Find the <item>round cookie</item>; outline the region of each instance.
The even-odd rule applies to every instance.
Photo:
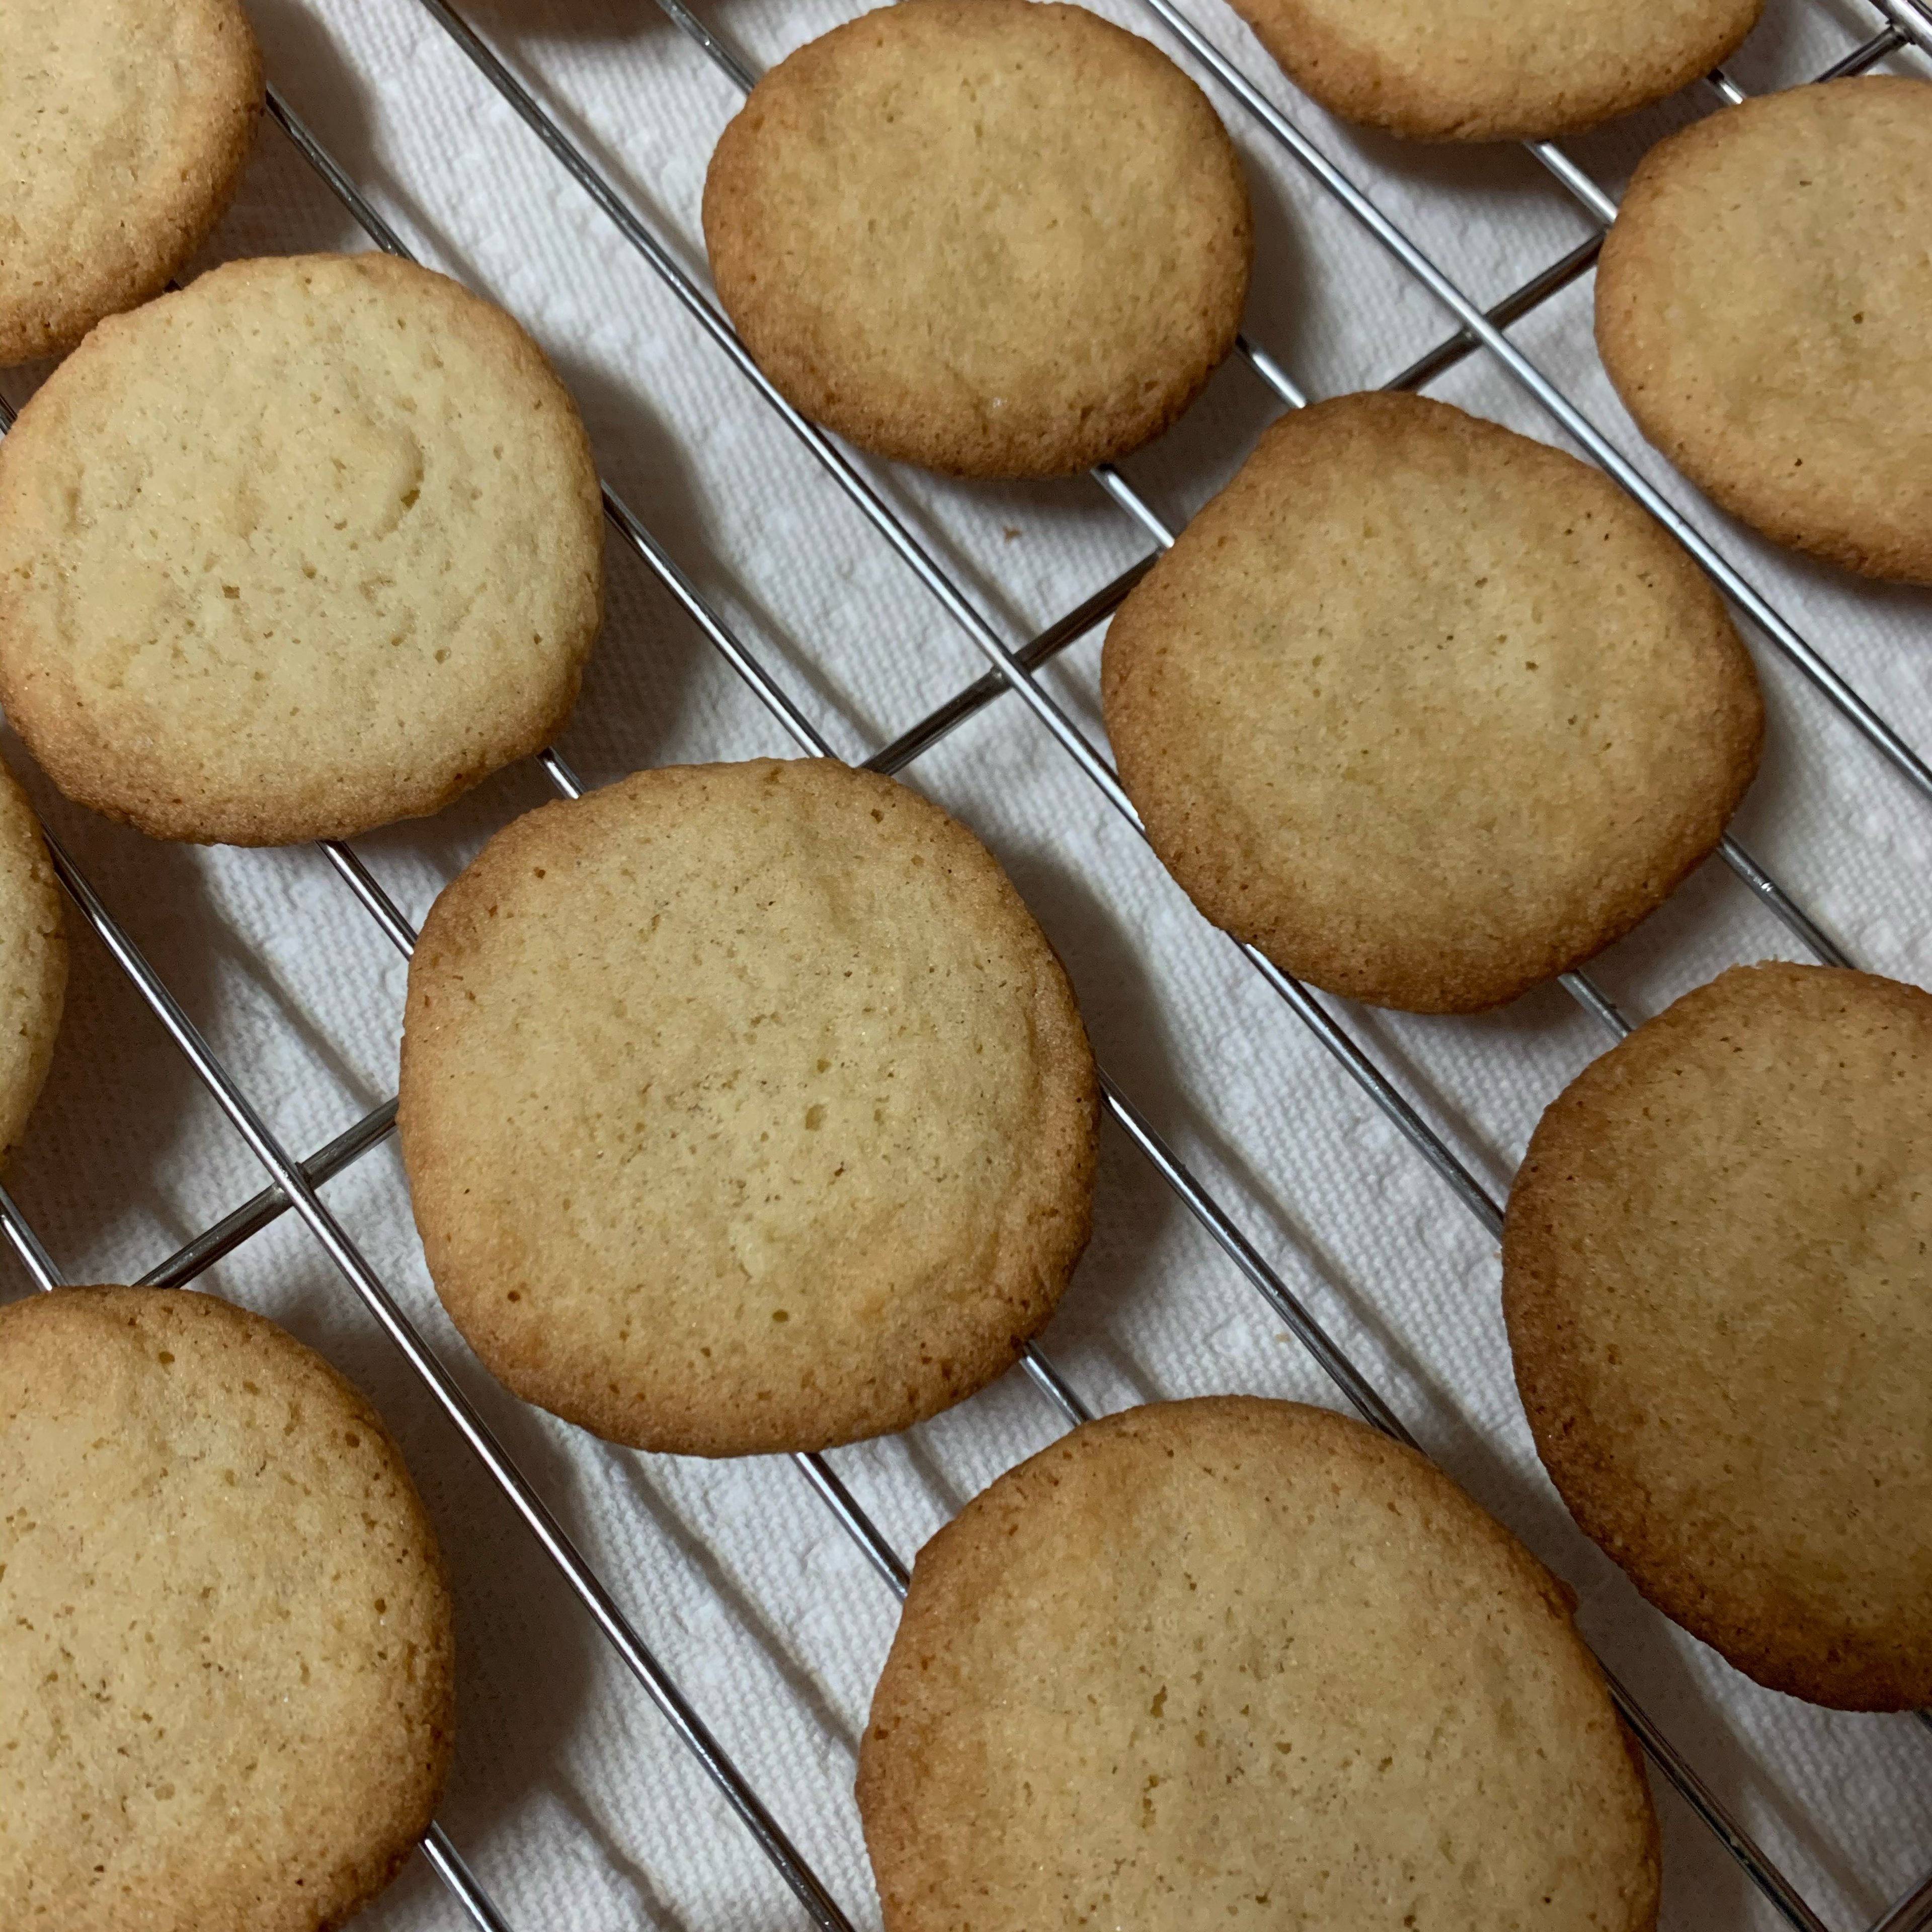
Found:
[[[67,955],[62,898],[32,807],[10,772],[0,765],[0,1160],[14,1150],[49,1071],[63,1007],[67,973]]]
[[[1734,970],[1679,1000],[1585,1070],[1544,1113],[1510,1200],[1504,1243],[1504,1301],[1518,1384],[1541,1457],[1575,1517],[1654,1604],[1761,1683],[1818,1702],[1850,1709],[1906,1709],[1932,1700],[1932,1443],[1924,1392],[1932,1378],[1932,1201],[1924,1151],[1932,1106],[1932,994],[1854,971],[1772,964]]]
[[[1800,87],[1725,109],[1652,148],[1638,168],[1604,248],[1596,282],[1596,336],[1606,369],[1643,434],[1719,505],[1774,540],[1877,578],[1932,584],[1932,346],[1923,322],[1932,310],[1932,251],[1926,248],[1924,188],[1932,172],[1932,82],[1871,75]]]
[[[717,146],[705,183],[702,222],[719,299],[759,365],[797,409],[868,450],[959,476],[1045,477],[1122,457],[1169,426],[1234,345],[1252,259],[1252,223],[1242,164],[1200,89],[1156,49],[1080,8],[1026,0],[902,0],[836,28],[793,54],[760,80]]]
[[[0,446],[0,702],[31,751],[68,795],[158,837],[254,845],[350,835],[398,818],[432,812],[497,767],[541,747],[564,721],[602,616],[599,488],[580,419],[539,350],[510,317],[440,275],[381,254],[278,258],[232,263],[95,331],[32,399]]]
[[[962,825],[894,782],[823,760],[646,770],[582,800],[541,808],[502,832],[435,902],[410,969],[399,1104],[402,1148],[430,1274],[448,1311],[488,1366],[517,1393],[607,1438],[648,1449],[715,1456],[819,1448],[898,1429],[962,1400],[1005,1370],[1050,1315],[1088,1238],[1096,1149],[1096,1075],[1070,986],[1047,941],[989,854]]]
[[[1646,1782],[1595,1662],[1574,1629],[1570,1595],[1510,1534],[1420,1456],[1339,1415],[1289,1402],[1217,1397],[1144,1406],[1085,1426],[999,1479],[922,1550],[860,1748],[856,1793],[888,1932],[1051,1932],[1095,1925],[1474,1931],[1533,1924],[1551,1932],[1648,1932],[1658,1904],[1658,1834]]]
[[[1316,986],[1372,1004],[1427,1012],[1492,1007],[1586,958],[1634,925],[1712,850],[1757,766],[1762,705],[1750,661],[1714,590],[1661,528],[1597,472],[1559,452],[1442,404],[1402,394],[1346,396],[1285,417],[1124,603],[1107,635],[1102,674],[1106,722],[1121,774],[1160,856],[1208,918]]]
[[[86,1927],[88,1932],[315,1932],[344,1921],[388,1884],[430,1821],[449,1762],[454,1718],[450,1600],[436,1543],[399,1454],[369,1403],[323,1361],[272,1323],[208,1295],[142,1288],[68,1288],[0,1309],[0,1919],[10,1926]]]
[[[0,367],[70,348],[100,319],[155,296],[205,238],[229,202],[250,146],[264,92],[259,52],[245,14],[236,0],[0,0],[0,45],[8,49],[5,83],[0,86]]]
[[[1381,0],[1372,7],[1354,0],[1233,0],[1236,9],[1295,83],[1334,114],[1403,136],[1439,142],[1537,139],[1578,131],[1666,96],[1696,80],[1731,55],[1756,22],[1764,0]]]

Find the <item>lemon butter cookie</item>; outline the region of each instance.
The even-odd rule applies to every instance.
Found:
[[[602,526],[598,486],[581,421],[539,349],[510,317],[441,275],[381,254],[275,258],[232,263],[95,331],[32,399],[0,446],[0,703],[34,756],[68,796],[158,837],[257,845],[340,836],[436,809],[494,770],[542,746],[567,716],[602,615]]]
[[[1932,256],[1928,244],[1924,184],[1932,173],[1932,82],[1868,75],[1801,87],[1724,109],[1656,146],[1639,166],[1604,247],[1596,281],[1596,333],[1606,371],[1645,435],[1717,503],[1776,541],[1876,578],[1932,584]]]
[[[1650,1932],[1658,1910],[1658,1836],[1645,1780],[1597,1664],[1574,1629],[1570,1595],[1505,1529],[1420,1456],[1337,1414],[1288,1402],[1220,1396],[1142,1407],[1084,1426],[999,1479],[922,1550],[860,1748],[857,1798],[889,1932],[1066,1932],[1095,1925],[1472,1932],[1532,1924],[1552,1932]]]
[[[318,1357],[270,1322],[210,1296],[149,1288],[64,1288],[0,1310],[0,1923],[91,1932],[319,1932],[344,1921],[388,1882],[429,1823],[449,1764],[454,1718],[450,1603],[439,1552],[400,1456],[370,1405]]]
[[[1070,986],[1046,939],[992,856],[963,826],[896,782],[823,760],[646,770],[583,800],[542,807],[506,829],[436,900],[410,966],[399,1102],[402,1149],[431,1276],[451,1316],[489,1367],[518,1393],[609,1438],[650,1449],[713,1455],[815,1448],[899,1428],[963,1398],[1004,1370],[1052,1312],[1089,1234],[1097,1078]]]
[[[703,227],[720,301],[759,364],[796,407],[871,451],[957,475],[1003,476],[1064,475],[1124,454],[1169,425],[1234,346],[1252,264],[1252,229],[1242,166],[1225,130],[1198,87],[1150,44],[1076,6],[1019,0],[902,0],[842,26],[792,54],[761,80],[717,146],[704,186]]]
[[[155,296],[204,239],[228,203],[249,148],[264,92],[260,57],[246,15],[235,0],[0,0],[0,46],[6,49],[4,83],[0,85],[0,367],[69,349],[100,319]]]
[[[1237,10],[1293,80],[1324,106],[1343,118],[1417,139],[1468,141],[1540,138],[1580,130],[1668,95],[1699,78],[1734,52],[1756,22],[1764,0],[1382,0],[1367,7],[1354,0],[1233,0]]]
[[[1750,662],[1716,593],[1665,531],[1600,474],[1565,454],[1441,404],[1402,394],[1344,396],[1285,417],[1126,601],[1107,634],[1102,670],[1106,720],[1122,776],[1159,856],[1208,918],[1322,988],[1384,1006],[1458,1012],[1495,1006],[1586,958],[1635,924],[1713,849],[1757,767],[1762,706]]]
[[[1761,1683],[1847,1709],[1905,1709],[1932,1702],[1932,1445],[1924,1392],[1932,1380],[1932,1196],[1924,1150],[1932,1111],[1932,994],[1859,972],[1780,964],[1734,970],[1683,998],[1585,1070],[1544,1113],[1510,1199],[1504,1242],[1504,1302],[1518,1384],[1540,1455],[1573,1514],[1652,1602]]]

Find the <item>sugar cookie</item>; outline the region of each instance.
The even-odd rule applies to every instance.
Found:
[[[717,146],[705,184],[703,225],[720,300],[760,366],[797,408],[871,451],[955,474],[981,476],[1063,475],[1125,454],[1172,424],[1234,345],[1252,261],[1252,224],[1241,164],[1201,90],[1155,47],[1078,7],[1023,0],[902,0],[840,27],[797,51],[761,80]]]
[[[1530,1924],[1553,1932],[1649,1932],[1658,1911],[1658,1835],[1646,1784],[1595,1662],[1574,1630],[1570,1596],[1511,1535],[1423,1458],[1338,1415],[1288,1402],[1221,1396],[1139,1408],[1084,1426],[1001,1478],[922,1550],[860,1748],[857,1797],[889,1932],[1069,1932],[1086,1925],[1474,1932]]]
[[[1818,1702],[1856,1709],[1899,1709],[1932,1703],[1932,1445],[1924,1393],[1932,1378],[1932,1209],[1924,1146],[1932,1111],[1932,994],[1853,971],[1774,964],[1734,970],[1683,998],[1585,1070],[1544,1113],[1510,1202],[1504,1246],[1504,1299],[1519,1386],[1543,1460],[1574,1514],[1654,1604],[1761,1682]]]
[[[581,421],[539,350],[510,317],[440,275],[380,254],[275,258],[233,263],[96,330],[32,398],[0,447],[0,703],[34,754],[68,795],[158,837],[258,845],[340,836],[436,809],[495,769],[542,746],[567,716],[600,620],[602,532],[598,486]]]
[[[1932,254],[1928,246],[1924,184],[1932,175],[1932,82],[1872,75],[1801,87],[1725,109],[1658,145],[1639,166],[1602,253],[1596,286],[1596,334],[1606,370],[1645,435],[1720,506],[1775,540],[1876,578],[1932,583]]]
[[[1636,922],[1712,850],[1757,766],[1762,704],[1749,658],[1714,592],[1666,533],[1599,473],[1559,452],[1442,404],[1404,395],[1354,395],[1285,417],[1124,604],[1107,636],[1102,668],[1106,724],[1125,782],[1162,859],[1207,916],[1322,988],[1375,1004],[1420,1011],[1473,1011],[1498,1004],[1590,956]]]
[[[1762,0],[1232,0],[1236,9],[1297,85],[1338,116],[1418,139],[1470,141],[1541,138],[1577,131],[1666,96],[1700,77],[1733,52],[1757,21]]]
[[[962,1399],[1004,1370],[1052,1312],[1088,1235],[1095,1148],[1096,1076],[1070,987],[1046,940],[992,858],[962,826],[893,782],[821,760],[646,770],[580,801],[544,806],[506,829],[436,902],[410,968],[399,1104],[403,1151],[430,1272],[447,1309],[486,1364],[517,1392],[612,1440],[710,1456],[818,1448],[897,1429]]]
[[[0,367],[69,349],[99,320],[155,296],[205,238],[228,203],[250,146],[264,93],[259,52],[245,14],[235,0],[0,0],[0,46],[6,49],[6,78],[0,89]]]
[[[449,1764],[454,1718],[450,1600],[438,1550],[399,1454],[368,1402],[320,1358],[272,1323],[206,1294],[110,1286],[63,1289],[0,1309],[0,1923],[106,1932],[316,1932],[342,1922],[388,1882],[429,1823]]]

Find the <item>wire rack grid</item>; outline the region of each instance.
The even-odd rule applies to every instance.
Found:
[[[307,1162],[297,1162],[57,840],[56,866],[89,925],[272,1178],[262,1195],[193,1238],[146,1280],[190,1280],[291,1210],[304,1222],[405,1359],[815,1922],[841,1927],[849,1918],[720,1745],[603,1582],[318,1192],[321,1186],[380,1144],[393,1120],[393,1102],[376,1107]],[[1115,815],[1137,827],[1132,808],[1078,722],[1033,674],[1100,624],[1146,566],[1143,559],[1015,650],[899,503],[768,388],[670,244],[528,86],[443,0],[419,0],[427,14],[644,260],[992,668],[866,761],[898,771],[1009,691],[1024,701]],[[1568,289],[1594,260],[1597,237],[1588,236],[1486,310],[1477,306],[1170,0],[1142,1],[1192,58],[1448,308],[1461,326],[1395,378],[1390,386],[1420,387],[1478,350],[1494,356],[1570,436],[1672,526],[1760,632],[1912,787],[1932,796],[1932,777],[1910,746],[1732,564],[1502,332]],[[1124,1136],[1366,1420],[1412,1440],[1396,1409],[1264,1257],[1262,1247],[1111,1076],[1106,1104]],[[1254,969],[1490,1236],[1500,1222],[1495,1195],[1342,1019],[1256,953]],[[606,488],[611,526],[802,751],[836,756],[837,748],[690,575],[618,495]],[[1785,1922],[1815,1928],[1826,1922],[1628,1694],[1619,1694],[1654,1762]],[[904,1594],[904,1564],[824,1457],[794,1458],[805,1480],[892,1592]],[[1816,922],[1740,844],[1726,843],[1730,869],[1812,957],[1841,962],[1845,956]],[[275,92],[271,109],[298,148],[377,244],[406,253],[398,233]],[[1916,0],[1882,0],[1874,31],[1832,64],[1851,72],[1932,39]],[[358,854],[334,844],[324,854],[394,949],[405,956],[414,939],[410,922]],[[487,1927],[504,1922],[440,1827],[425,1841],[425,1858],[470,1918]],[[1562,148],[1538,142],[1531,151],[1596,224],[1615,212],[1610,196]],[[659,0],[666,14],[736,86],[748,86],[753,70],[677,0]],[[1102,490],[1159,546],[1172,541],[1166,523],[1121,473],[1096,472]],[[10,1199],[2,1199],[0,1223],[38,1286],[58,1279],[53,1260]],[[1076,1423],[1088,1412],[1067,1378],[1036,1349],[1024,1366],[1060,1420]],[[1241,356],[1280,404],[1298,407],[1305,396],[1269,350],[1244,338]],[[1604,988],[1580,973],[1564,982],[1580,1010],[1614,1035],[1628,1024]],[[1932,1922],[1932,1878],[1916,1885],[1876,1922],[1887,1932]],[[538,761],[554,789],[569,796],[582,789],[572,768],[554,751]],[[1710,82],[1717,98],[1742,98],[1726,75]]]

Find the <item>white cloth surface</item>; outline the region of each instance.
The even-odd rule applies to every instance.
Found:
[[[1102,1060],[1435,1453],[1582,1593],[1583,1626],[1616,1671],[1834,1928],[1866,1924],[1932,1866],[1932,1733],[1908,1718],[1813,1711],[1753,1686],[1646,1606],[1577,1532],[1541,1475],[1509,1380],[1492,1242],[1276,997],[1208,928],[1102,799],[1010,695],[908,773],[994,847],[1066,959]],[[544,341],[587,414],[605,474],[707,597],[842,750],[863,756],[985,667],[950,620],[416,0],[251,0],[272,81],[424,257],[506,304]],[[291,1217],[246,1245],[202,1282],[274,1315],[371,1392],[406,1448],[453,1567],[460,1606],[463,1726],[446,1826],[518,1932],[753,1932],[806,1922],[797,1905],[513,1518],[310,1235]],[[895,1606],[830,1515],[782,1458],[714,1466],[616,1451],[518,1403],[493,1384],[454,1335],[428,1288],[393,1150],[386,1146],[327,1190],[331,1204],[602,1574],[706,1720],[860,1927],[877,1924],[850,1786],[856,1740]],[[78,811],[27,772],[36,800],[287,1145],[307,1153],[392,1094],[404,970],[318,853],[170,848]],[[8,1184],[76,1280],[131,1280],[262,1184],[262,1172],[100,949],[76,928],[71,999],[53,1079]],[[1339,1396],[1118,1132],[1108,1130],[1094,1242],[1045,1346],[1089,1403],[1240,1389],[1340,1405]],[[1736,830],[1862,965],[1932,984],[1932,811],[1761,638],[1772,715],[1765,770]],[[702,280],[698,206],[712,142],[735,108],[733,86],[646,0],[491,0],[471,18]],[[1447,313],[1225,94],[1208,85],[1251,166],[1261,256],[1248,329],[1312,395],[1375,386],[1450,332]],[[1617,404],[1590,345],[1586,278],[1517,327],[1514,338],[1918,747],[1932,748],[1932,594],[1855,581],[1760,542],[1711,508],[1648,451]],[[1473,296],[1492,302],[1590,232],[1577,207],[1522,148],[1418,148],[1344,129],[1296,95],[1220,0],[1184,0],[1190,14]],[[592,782],[650,764],[787,751],[782,733],[638,560],[614,538],[607,629],[565,752]],[[1498,1195],[1541,1109],[1606,1037],[1555,986],[1463,1022],[1344,1012],[1358,1034]],[[1147,548],[1147,538],[1090,482],[972,488],[893,471],[886,494],[1010,640],[1064,611]],[[908,1435],[831,1460],[908,1557],[970,1494],[1058,1432],[1056,1415],[1018,1374]],[[1729,964],[1801,956],[1720,863],[1710,866],[1592,970],[1634,1018]],[[1124,467],[1160,514],[1178,524],[1230,472],[1280,405],[1249,370],[1233,362],[1162,442]],[[206,258],[359,245],[361,237],[278,130],[268,127]],[[548,796],[534,766],[505,773],[434,820],[376,834],[358,848],[410,917],[509,816]],[[1738,1871],[1675,1796],[1660,1788],[1670,1927],[1768,1926],[1775,1922]],[[1879,24],[1866,0],[1773,0],[1735,76],[1754,92],[1818,72]],[[848,0],[719,0],[710,24],[764,64],[852,10]],[[1560,440],[1550,421],[1486,355],[1471,358],[1432,392],[1528,432]],[[1644,146],[1711,104],[1702,90],[1569,146],[1613,189]],[[358,1924],[386,1932],[465,1922],[420,1862]],[[1046,676],[1096,744],[1098,633]],[[1138,0],[1100,10],[1176,51]]]

